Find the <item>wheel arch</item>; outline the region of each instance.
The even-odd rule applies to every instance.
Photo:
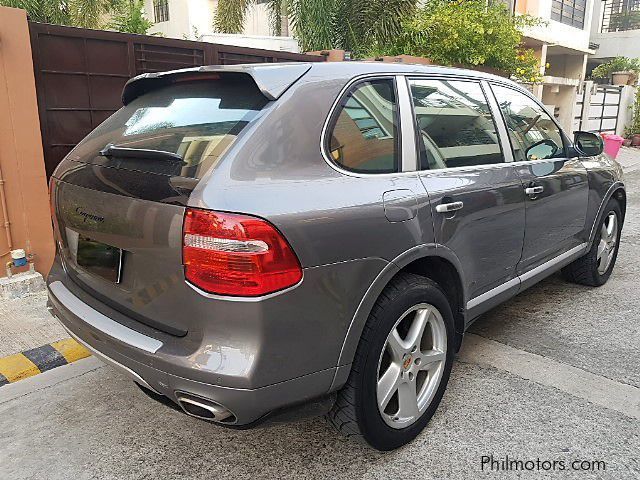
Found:
[[[606,206],[609,201],[614,197],[619,203],[622,211],[623,221],[626,214],[627,197],[625,188],[623,182],[617,181],[610,186],[607,192],[603,197],[591,228],[588,241],[590,246],[594,240],[596,233],[596,227],[600,222]]]
[[[621,209],[623,218],[623,220],[626,214],[627,199],[625,187],[620,185],[616,188],[611,197],[616,199],[620,204]]]
[[[373,281],[360,303],[353,317],[344,340],[338,361],[338,368],[330,391],[338,390],[346,381],[364,326],[375,303],[387,285],[401,272],[408,272],[429,278],[440,285],[451,304],[456,330],[456,350],[460,348],[465,324],[465,307],[467,298],[466,291],[464,287],[462,267],[458,258],[451,250],[444,246],[433,244],[426,244],[409,249],[397,257],[384,268]]]
[[[457,337],[456,346],[456,351],[459,349],[465,326],[465,311],[466,299],[462,279],[458,269],[450,260],[438,255],[430,255],[415,260],[410,263],[400,270],[419,275],[430,279],[436,282],[441,288],[449,301],[452,311],[454,319]]]

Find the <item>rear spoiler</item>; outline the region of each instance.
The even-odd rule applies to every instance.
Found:
[[[142,74],[131,79],[126,83],[122,95],[122,101],[125,106],[138,97],[150,91],[178,81],[202,79],[206,80],[207,76],[226,73],[245,74],[250,76],[264,96],[270,100],[276,100],[293,84],[311,69],[311,63],[281,63],[275,64],[239,65],[229,66],[206,66],[163,72]]]

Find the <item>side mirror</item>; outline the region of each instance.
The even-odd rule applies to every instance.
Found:
[[[527,160],[535,160],[553,158],[556,153],[558,152],[559,148],[553,140],[549,139],[544,139],[535,143],[526,149],[525,154]]]
[[[574,133],[574,147],[580,155],[589,156],[598,156],[604,151],[604,143],[603,138],[598,134],[589,132],[579,131]]]

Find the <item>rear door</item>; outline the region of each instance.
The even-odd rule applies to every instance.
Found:
[[[537,101],[521,92],[506,86],[491,85],[508,129],[517,172],[522,181],[526,208],[526,228],[524,245],[519,271],[525,272],[581,244],[581,235],[585,227],[589,193],[587,172],[579,158],[567,158],[565,141],[557,124]]]
[[[214,168],[226,150],[268,102],[249,75],[234,74],[172,84],[168,82],[134,100],[107,120],[78,145],[55,170],[52,185],[52,200],[55,210],[56,238],[64,267],[71,280],[98,300],[129,317],[171,334],[183,335],[188,332],[190,319],[197,317],[198,301],[190,301],[196,294],[185,282],[182,264],[182,224],[189,193],[210,168]]]
[[[524,195],[520,179],[510,162],[512,156],[503,154],[503,141],[492,111],[498,107],[489,103],[485,94],[485,87],[479,81],[450,79],[410,78],[409,83],[415,116],[420,156],[419,175],[429,196],[436,241],[453,252],[461,262],[469,301],[466,307],[474,309],[488,300],[499,302],[500,294],[508,295],[517,289],[516,266],[521,256],[524,234]]]

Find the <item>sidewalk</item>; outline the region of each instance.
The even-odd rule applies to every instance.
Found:
[[[0,301],[0,358],[45,345],[69,337],[66,332],[59,323],[46,309],[47,291],[43,291],[17,299]]]
[[[28,294],[12,291],[10,295],[2,295],[0,302],[0,387],[34,376],[57,367],[69,364],[90,355],[86,349],[74,340],[68,337],[67,333],[46,308],[47,294],[45,288],[40,276],[40,283],[35,286],[36,290]],[[17,298],[10,298],[15,295],[24,295]]]
[[[625,173],[626,173],[640,169],[640,148],[632,147],[622,147],[618,155],[617,160],[622,166]]]

